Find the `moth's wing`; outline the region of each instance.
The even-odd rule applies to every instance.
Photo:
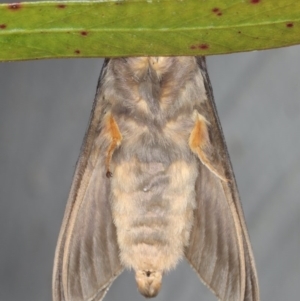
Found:
[[[53,301],[97,301],[102,300],[106,292],[115,278],[120,274],[123,269],[119,260],[119,250],[116,238],[116,230],[112,218],[109,202],[110,183],[105,174],[104,154],[99,149],[94,139],[101,135],[100,121],[103,116],[105,108],[104,91],[102,84],[106,74],[108,60],[106,60],[102,69],[88,129],[82,147],[80,156],[77,165],[59,237],[55,255],[53,278]]]
[[[199,175],[196,182],[196,199],[197,207],[194,213],[194,221],[189,244],[185,253],[187,259],[202,280],[215,294],[221,301],[259,301],[259,295],[256,270],[246,227],[235,180],[214,102],[210,83],[207,72],[204,58],[197,58],[197,62],[203,76],[207,99],[199,109],[199,113],[203,115],[209,123],[208,128],[212,153],[208,155],[211,164],[221,177],[225,177],[227,181],[222,180],[207,168],[199,162]]]

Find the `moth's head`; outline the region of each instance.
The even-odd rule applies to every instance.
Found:
[[[161,271],[143,270],[140,270],[136,271],[135,277],[139,292],[144,296],[147,298],[151,298],[156,296],[159,292],[161,287],[162,277],[162,273]]]

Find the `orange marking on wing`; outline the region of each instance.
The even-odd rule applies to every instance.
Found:
[[[105,163],[107,171],[106,176],[111,178],[112,174],[109,169],[110,163],[114,150],[121,144],[122,136],[118,126],[112,115],[111,114],[108,118],[107,123],[107,128],[108,132],[111,137],[111,142],[108,149]]]
[[[219,172],[212,164],[210,160],[208,159],[205,152],[206,147],[207,149],[212,148],[209,138],[207,122],[203,116],[198,114],[195,124],[195,125],[191,133],[189,140],[189,145],[192,151],[196,154],[197,154],[202,163],[213,173],[219,178],[224,181],[228,180],[222,175]]]
[[[209,138],[208,133],[207,126],[204,120],[205,119],[201,120],[198,118],[192,131],[190,136],[190,140],[189,142],[190,146],[193,151],[194,152],[198,153],[198,151],[202,151],[202,147],[203,148],[209,144]]]

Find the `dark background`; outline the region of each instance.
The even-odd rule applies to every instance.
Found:
[[[88,121],[102,60],[98,59],[70,59],[4,63],[0,65],[0,301],[51,301],[51,277],[54,252],[74,169]],[[299,300],[300,272],[300,204],[300,81],[300,46],[267,51],[208,57],[208,64],[216,101],[237,180],[258,269],[262,301]],[[184,261],[164,279],[162,291],[156,300],[217,300],[203,285]],[[137,292],[133,275],[126,272],[114,284],[104,300],[127,301],[144,300]]]

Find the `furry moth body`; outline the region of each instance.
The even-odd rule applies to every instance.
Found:
[[[53,278],[53,301],[98,301],[102,299],[113,281],[125,268],[134,269],[138,289],[145,297],[155,297],[160,290],[163,274],[174,267],[185,256],[203,282],[211,289],[221,301],[259,301],[259,296],[256,272],[250,244],[233,174],[215,107],[204,58],[186,57],[138,57],[106,60],[100,78],[89,127],[85,138],[76,170],[56,250]]]

